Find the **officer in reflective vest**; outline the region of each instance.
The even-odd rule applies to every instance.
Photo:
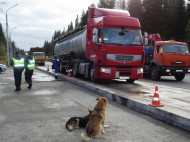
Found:
[[[32,78],[33,72],[35,68],[35,61],[31,54],[31,52],[28,52],[28,56],[25,60],[24,62],[25,72],[25,79],[29,85],[27,88],[31,89],[32,87]]]
[[[59,60],[57,55],[54,56],[54,61],[55,75],[55,79],[58,79],[57,75],[58,75],[59,68],[60,64],[60,60]]]
[[[24,59],[21,57],[20,56],[19,52],[17,52],[16,51],[15,56],[12,60],[10,64],[13,68],[14,72],[14,77],[16,89],[14,90],[17,91],[21,90],[21,83],[22,73],[24,69]]]

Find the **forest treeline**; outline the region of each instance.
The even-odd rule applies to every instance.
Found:
[[[112,9],[119,9],[128,10],[131,16],[138,18],[141,24],[142,29],[142,33],[147,32],[150,34],[157,33],[161,34],[162,40],[169,40],[173,39],[173,40],[186,42],[190,46],[190,4],[187,4],[185,0],[99,0],[98,4],[91,4],[89,7],[107,8]],[[77,15],[75,21],[71,21],[67,27],[63,27],[63,29],[58,29],[53,33],[51,41],[45,41],[43,46],[45,51],[46,56],[53,56],[54,44],[55,46],[54,40],[62,35],[63,35],[74,29],[79,26],[83,26],[87,24],[88,12],[83,10],[81,14]],[[0,56],[6,52],[6,44],[4,35],[2,29],[2,25],[0,25]],[[13,41],[13,46],[15,46]]]
[[[131,16],[131,17],[135,17],[138,18],[141,24],[142,28],[142,33],[144,32],[148,32],[149,34],[158,33],[162,36],[162,40],[171,40],[182,41],[188,43],[189,46],[190,44],[190,5],[186,4],[185,0],[99,0],[99,3],[95,4],[91,4],[89,7],[107,8],[112,9],[119,9],[128,10]],[[86,25],[88,16],[88,11],[82,11],[81,17],[79,20],[79,15],[76,16],[76,20],[75,21],[71,21],[66,30],[64,27],[63,30],[56,30],[53,35],[51,41],[45,41],[44,45],[45,53],[48,57],[53,55],[54,45],[56,44],[52,41],[60,36],[65,34],[71,30],[72,30],[78,26],[82,26]]]

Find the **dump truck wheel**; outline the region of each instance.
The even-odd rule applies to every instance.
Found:
[[[174,75],[174,76],[177,81],[182,81],[184,79],[185,75],[186,74],[178,74]]]
[[[151,75],[150,73],[151,79],[156,80],[160,80],[161,75],[159,73],[156,66],[153,66],[151,69]]]

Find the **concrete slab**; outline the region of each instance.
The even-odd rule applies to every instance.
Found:
[[[120,82],[118,86],[113,83],[109,83],[105,84],[102,83],[98,84],[87,81],[81,79],[70,77],[72,78],[68,78],[67,75],[60,74],[59,73],[58,78],[62,80],[66,80],[71,83],[84,88],[95,93],[108,98],[108,99],[118,103],[139,112],[143,113],[152,117],[158,119],[175,126],[179,127],[188,131],[190,131],[190,94],[190,90],[183,88],[176,88],[172,86],[168,86],[166,87],[165,85],[159,84],[159,91],[161,103],[165,106],[163,107],[157,108],[149,106],[149,105],[152,101],[155,89],[155,83],[148,82],[144,82],[140,80],[135,82],[135,84],[127,84],[126,86],[126,82]],[[50,69],[49,73],[48,71],[47,73],[46,67],[38,67],[37,69],[52,76],[54,76],[54,70]],[[184,95],[179,95],[182,94]]]

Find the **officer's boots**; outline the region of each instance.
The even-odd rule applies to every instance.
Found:
[[[20,91],[21,90],[20,85],[17,85],[15,90],[13,91]]]

